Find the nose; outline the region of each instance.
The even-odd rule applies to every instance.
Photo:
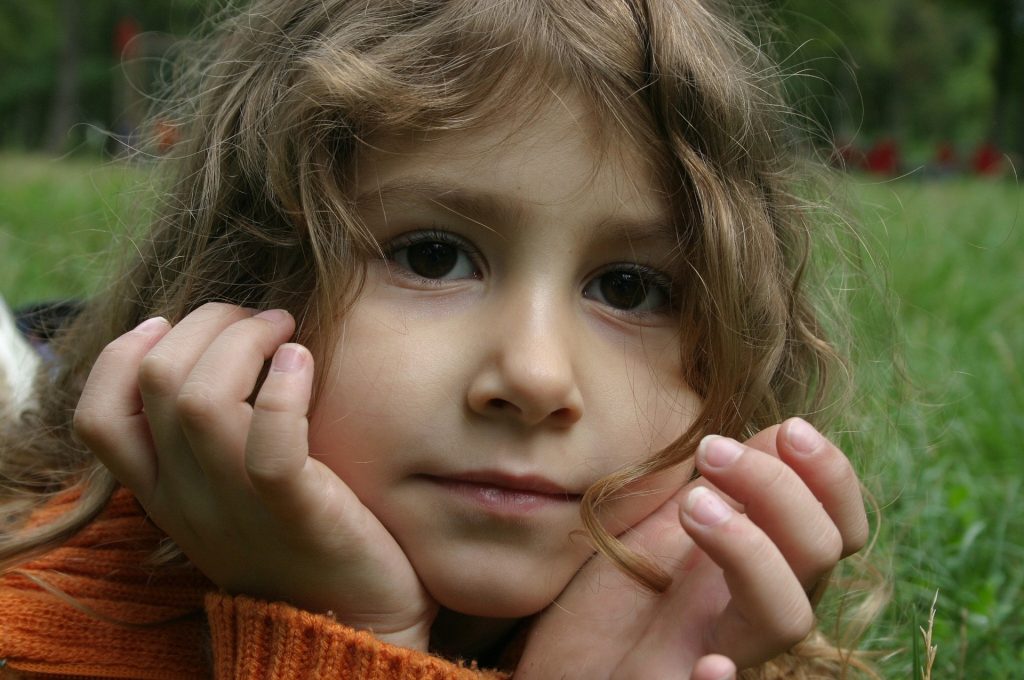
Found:
[[[500,305],[491,316],[481,338],[485,345],[482,364],[471,380],[468,391],[468,403],[471,410],[488,418],[507,419],[527,426],[548,425],[555,427],[569,427],[583,416],[583,402],[574,365],[574,341],[569,312],[561,309],[551,300],[542,295],[534,295],[517,303]]]

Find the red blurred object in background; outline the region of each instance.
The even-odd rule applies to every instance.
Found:
[[[141,25],[133,18],[128,16],[124,16],[117,22],[114,32],[114,46],[115,56],[120,59],[131,59],[137,57],[138,47],[138,42],[136,39],[141,31]]]
[[[896,175],[899,169],[900,159],[898,146],[894,139],[886,137],[877,141],[868,151],[866,155],[866,168],[870,173],[892,176]]]
[[[971,165],[972,169],[976,174],[986,176],[993,176],[1002,173],[1003,158],[998,148],[991,142],[986,142],[978,147],[973,156]]]

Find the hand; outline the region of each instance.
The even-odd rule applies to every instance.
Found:
[[[732,673],[715,654],[727,656],[740,668],[757,665],[789,649],[811,631],[815,622],[809,595],[842,557],[858,551],[867,540],[868,527],[858,480],[844,454],[805,422],[795,418],[761,432],[744,445],[722,437],[707,437],[697,450],[697,467],[704,477],[689,484],[624,536],[625,545],[648,554],[674,577],[670,588],[662,594],[649,594],[605,559],[590,560],[553,605],[540,615],[530,633],[516,678],[546,677],[561,664],[570,664],[559,678],[698,678],[708,680]]]
[[[112,342],[100,354],[87,380],[75,417],[76,434],[128,489],[133,491],[154,522],[170,536],[199,569],[224,590],[289,603],[312,612],[332,612],[341,623],[373,631],[380,640],[425,651],[437,609],[398,544],[336,474],[308,454],[307,419],[313,376],[313,359],[305,347],[287,342],[294,330],[294,319],[281,309],[258,313],[225,304],[206,304],[172,327],[162,319],[151,319]],[[265,361],[274,358],[253,404],[249,401]]]

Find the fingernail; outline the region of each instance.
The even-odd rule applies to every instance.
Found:
[[[692,490],[687,498],[686,508],[691,517],[698,523],[708,527],[720,524],[727,520],[733,512],[718,495],[703,486],[698,486]]]
[[[274,355],[271,365],[271,370],[279,372],[294,372],[299,370],[304,366],[306,359],[306,353],[299,346],[287,344],[278,348]]]
[[[725,467],[736,461],[743,452],[743,448],[739,443],[732,439],[718,435],[706,435],[698,446],[698,456],[707,464],[714,467]]]
[[[787,437],[790,445],[796,453],[810,454],[816,451],[820,446],[822,438],[815,428],[801,418],[793,418],[789,423],[787,430]]]
[[[147,319],[138,325],[134,330],[136,332],[149,335],[165,330],[169,326],[169,322],[162,316],[158,316]]]
[[[254,318],[259,318],[264,319],[273,323],[278,323],[290,318],[291,315],[286,311],[281,309],[269,309],[256,314]]]

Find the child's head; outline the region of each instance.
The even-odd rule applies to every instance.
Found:
[[[523,111],[515,106],[471,129],[380,137],[360,160],[354,186],[359,218],[385,254],[369,261],[361,294],[345,316],[330,375],[312,416],[310,451],[337,472],[399,542],[428,591],[444,606],[473,615],[511,617],[530,615],[549,605],[593,551],[589,542],[573,535],[583,529],[579,512],[582,493],[604,476],[647,459],[683,434],[699,409],[699,399],[684,380],[678,340],[675,268],[677,242],[667,197],[647,156],[615,128],[600,129],[588,106],[573,91],[552,91],[543,106]],[[690,475],[691,467],[673,471],[674,480],[607,508],[614,527],[630,527],[659,506]]]
[[[138,264],[111,296],[111,336],[149,315],[164,314],[173,321],[210,299],[291,310],[300,321],[297,340],[311,346],[321,368],[312,434],[313,452],[332,461],[404,545],[435,538],[438,551],[410,549],[410,557],[441,602],[461,606],[449,571],[481,555],[445,544],[446,531],[478,536],[477,544],[542,589],[519,611],[508,603],[527,594],[512,589],[494,597],[494,613],[520,615],[547,605],[588,551],[565,535],[579,524],[558,500],[533,510],[507,510],[516,521],[464,515],[454,500],[443,526],[405,521],[410,513],[444,516],[446,509],[422,502],[452,475],[485,484],[494,475],[544,476],[574,497],[599,478],[626,468],[584,499],[588,527],[607,551],[616,545],[594,519],[600,515],[614,533],[657,504],[659,493],[596,513],[591,506],[627,483],[685,460],[705,432],[739,435],[807,410],[831,353],[799,283],[807,248],[804,224],[782,178],[786,165],[778,146],[787,137],[767,62],[709,3],[691,0],[593,2],[266,0],[221,27],[186,84],[199,90],[170,113],[182,129],[169,196]],[[501,551],[529,544],[541,556],[563,555],[546,573]],[[519,512],[557,515],[556,530],[533,536]],[[99,347],[78,349],[77,377],[84,376]],[[618,556],[654,587],[660,579],[626,554]],[[478,497],[476,504],[516,505],[515,497]],[[488,542],[497,526],[510,537],[501,546]],[[494,583],[461,583],[476,593]],[[655,491],[671,486],[646,479]]]

